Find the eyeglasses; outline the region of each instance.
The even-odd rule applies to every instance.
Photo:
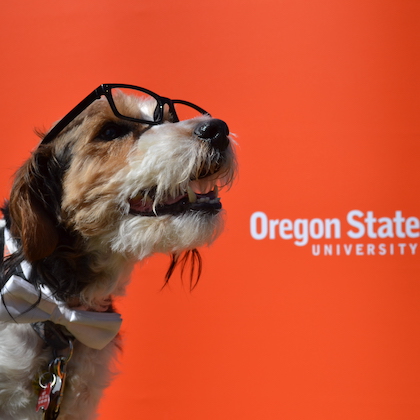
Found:
[[[200,107],[190,102],[179,100],[173,100],[159,95],[149,90],[136,86],[124,84],[102,84],[92,92],[59,121],[46,135],[40,144],[45,144],[49,143],[71,122],[83,111],[96,100],[105,96],[115,116],[121,119],[144,124],[153,125],[158,125],[163,123],[168,113],[171,118],[171,122],[178,122],[182,120],[190,119],[200,115],[211,115]],[[126,114],[126,110],[113,100],[119,95],[115,91],[122,91],[122,93],[138,98],[141,102],[150,100],[151,99],[156,101],[156,105],[154,111],[151,116],[146,115],[142,115],[143,118],[135,118]]]

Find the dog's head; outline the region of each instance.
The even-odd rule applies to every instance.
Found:
[[[212,118],[199,107],[184,101],[172,101],[145,90],[129,95],[120,90],[109,89],[98,93],[82,106],[73,110],[50,131],[28,161],[17,173],[9,204],[12,232],[21,242],[24,256],[29,262],[41,261],[61,248],[72,246],[75,242],[89,254],[111,253],[120,255],[125,259],[138,260],[158,251],[176,255],[211,242],[221,232],[221,203],[218,194],[219,188],[231,185],[235,172],[235,159],[227,125],[221,120]],[[178,105],[198,114],[195,118],[182,119]]]

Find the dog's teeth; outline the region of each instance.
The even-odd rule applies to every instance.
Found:
[[[187,186],[187,191],[190,204],[191,203],[195,203],[197,200],[197,196],[195,192],[194,192],[190,186]]]

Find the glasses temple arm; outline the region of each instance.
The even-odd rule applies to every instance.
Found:
[[[41,144],[47,144],[53,140],[67,125],[97,99],[98,99],[104,94],[104,90],[102,85],[96,89],[92,92],[77,105],[58,122],[45,136],[41,142]]]

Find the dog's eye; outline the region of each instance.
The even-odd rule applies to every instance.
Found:
[[[98,139],[105,141],[111,141],[115,139],[123,137],[129,133],[131,131],[130,128],[124,125],[120,125],[115,123],[109,123],[102,128],[98,135]]]

